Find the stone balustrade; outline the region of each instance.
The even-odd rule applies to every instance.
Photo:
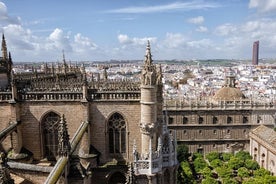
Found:
[[[82,93],[76,92],[65,92],[59,91],[61,92],[28,92],[20,94],[19,95],[19,100],[28,101],[53,101],[60,100],[73,101],[77,101],[82,99]]]
[[[89,99],[94,100],[102,100],[106,101],[106,100],[110,101],[114,100],[118,101],[119,100],[130,100],[139,101],[141,96],[140,91],[98,91],[100,92],[91,93],[89,97]]]
[[[271,101],[256,101],[246,100],[226,101],[210,101],[206,100],[198,101],[188,101],[166,100],[164,103],[165,108],[169,110],[173,109],[174,110],[194,110],[219,110],[223,109],[228,110],[240,110],[259,109],[275,109],[276,107],[276,103]]]
[[[12,99],[12,93],[10,92],[0,92],[0,102],[3,101],[8,101]]]
[[[31,91],[29,92],[19,92],[17,95],[17,100],[22,101],[79,101],[83,100],[83,93],[74,91],[73,92],[63,91],[55,91],[45,92]],[[140,97],[141,97],[140,91],[94,91],[96,90],[88,92],[87,100],[90,101],[116,101],[121,100],[136,101],[140,101]],[[12,100],[12,93],[10,92],[0,92],[0,102],[7,102],[11,100]]]

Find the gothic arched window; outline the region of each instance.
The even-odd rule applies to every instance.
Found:
[[[109,119],[108,122],[108,126],[109,144],[109,152],[112,153],[125,153],[126,151],[126,123],[122,115],[118,113],[114,113]]]
[[[44,118],[42,120],[42,126],[44,149],[45,157],[49,160],[55,160],[56,155],[57,157],[58,143],[58,125],[60,121],[60,116],[57,114],[53,112],[49,112],[51,113],[46,114]]]

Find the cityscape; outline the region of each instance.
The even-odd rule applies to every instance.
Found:
[[[102,2],[69,3],[48,1],[41,4],[32,0],[24,3],[20,2],[0,1],[0,22],[2,34],[0,64],[0,183],[8,184],[38,184],[43,183],[90,184],[235,184],[276,183],[276,53],[276,35],[272,32],[275,22],[276,3],[270,0],[252,0],[244,1],[228,0],[223,3],[211,0],[198,0],[171,2],[137,2],[129,3],[121,1],[117,4]],[[177,21],[181,16],[185,29]],[[210,19],[219,15],[221,17],[215,21]],[[56,23],[62,27],[52,30]],[[27,8],[18,10],[19,5]],[[91,30],[93,37],[84,27]],[[68,24],[69,19],[76,24]],[[76,32],[76,26],[82,33]],[[91,29],[92,22],[96,29]],[[166,32],[166,39],[161,36]],[[117,37],[117,42],[110,36]],[[76,13],[73,17],[72,10]],[[159,19],[165,22],[166,26]]]

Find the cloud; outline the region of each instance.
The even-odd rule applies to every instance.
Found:
[[[212,47],[212,41],[209,39],[203,39],[199,40],[196,40],[187,42],[187,46],[191,48],[198,49],[203,49]]]
[[[49,35],[48,40],[48,46],[52,49],[62,50],[71,51],[73,50],[71,44],[70,45],[69,35],[64,33],[62,29],[57,28]]]
[[[187,40],[187,39],[183,34],[179,33],[166,33],[166,36],[164,40],[164,47],[172,49],[182,47],[184,46]]]
[[[106,13],[126,13],[130,14],[135,13],[147,13],[166,12],[180,10],[182,11],[197,10],[205,9],[216,8],[220,6],[219,4],[210,2],[206,2],[201,0],[193,0],[195,1],[187,2],[176,2],[168,4],[163,5],[147,6],[125,7],[127,8],[125,8],[115,9],[106,11]]]
[[[5,31],[5,36],[10,39],[7,40],[8,44],[12,45],[13,48],[21,50],[34,50],[35,46],[29,41],[32,40],[32,34],[30,30],[29,29],[25,29],[20,25],[11,24],[3,28],[4,33]]]
[[[216,34],[222,36],[227,36],[237,31],[237,27],[235,25],[228,23],[221,25],[216,28],[215,31]]]
[[[199,17],[195,17],[188,19],[188,22],[194,24],[202,24],[204,21],[204,17],[202,16],[197,16]]]
[[[195,30],[198,32],[208,32],[208,28],[204,26],[200,26]]]
[[[219,38],[223,38],[223,43],[217,43],[221,49],[223,48],[221,53],[226,57],[230,57],[230,53],[232,54],[232,58],[238,58],[236,57],[245,58],[250,58],[252,51],[252,45],[254,41],[259,40],[260,42],[260,57],[275,57],[275,53],[274,49],[276,46],[276,34],[274,31],[276,28],[276,21],[273,19],[256,19],[258,20],[243,22],[245,23],[237,25],[233,24],[224,24],[219,26],[215,29],[215,33]]]
[[[255,8],[260,12],[264,13],[268,12],[272,12],[276,10],[276,1],[274,0],[250,0],[249,4],[249,8]]]
[[[156,42],[157,38],[155,37],[147,37],[139,38],[135,37],[131,38],[127,35],[125,34],[119,34],[117,37],[120,44],[129,45],[140,46],[144,46],[147,42],[148,40],[153,43]]]
[[[92,40],[87,37],[82,36],[80,33],[79,33],[74,36],[74,46],[75,44],[74,50],[78,52],[83,52],[87,50],[95,50],[99,47],[94,43],[92,41]]]
[[[6,5],[2,2],[0,2],[0,25],[5,26],[9,24],[20,24],[20,18],[18,17],[12,17],[8,15],[7,9]]]

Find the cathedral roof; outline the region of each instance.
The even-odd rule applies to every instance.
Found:
[[[241,90],[235,87],[223,86],[225,87],[223,87],[217,91],[213,97],[214,100],[231,101],[243,99],[245,99],[245,97],[243,93],[242,94]]]
[[[252,129],[252,133],[266,142],[274,146],[275,148],[276,146],[276,132],[271,128],[267,127],[263,125],[261,125],[259,126],[253,130]]]

